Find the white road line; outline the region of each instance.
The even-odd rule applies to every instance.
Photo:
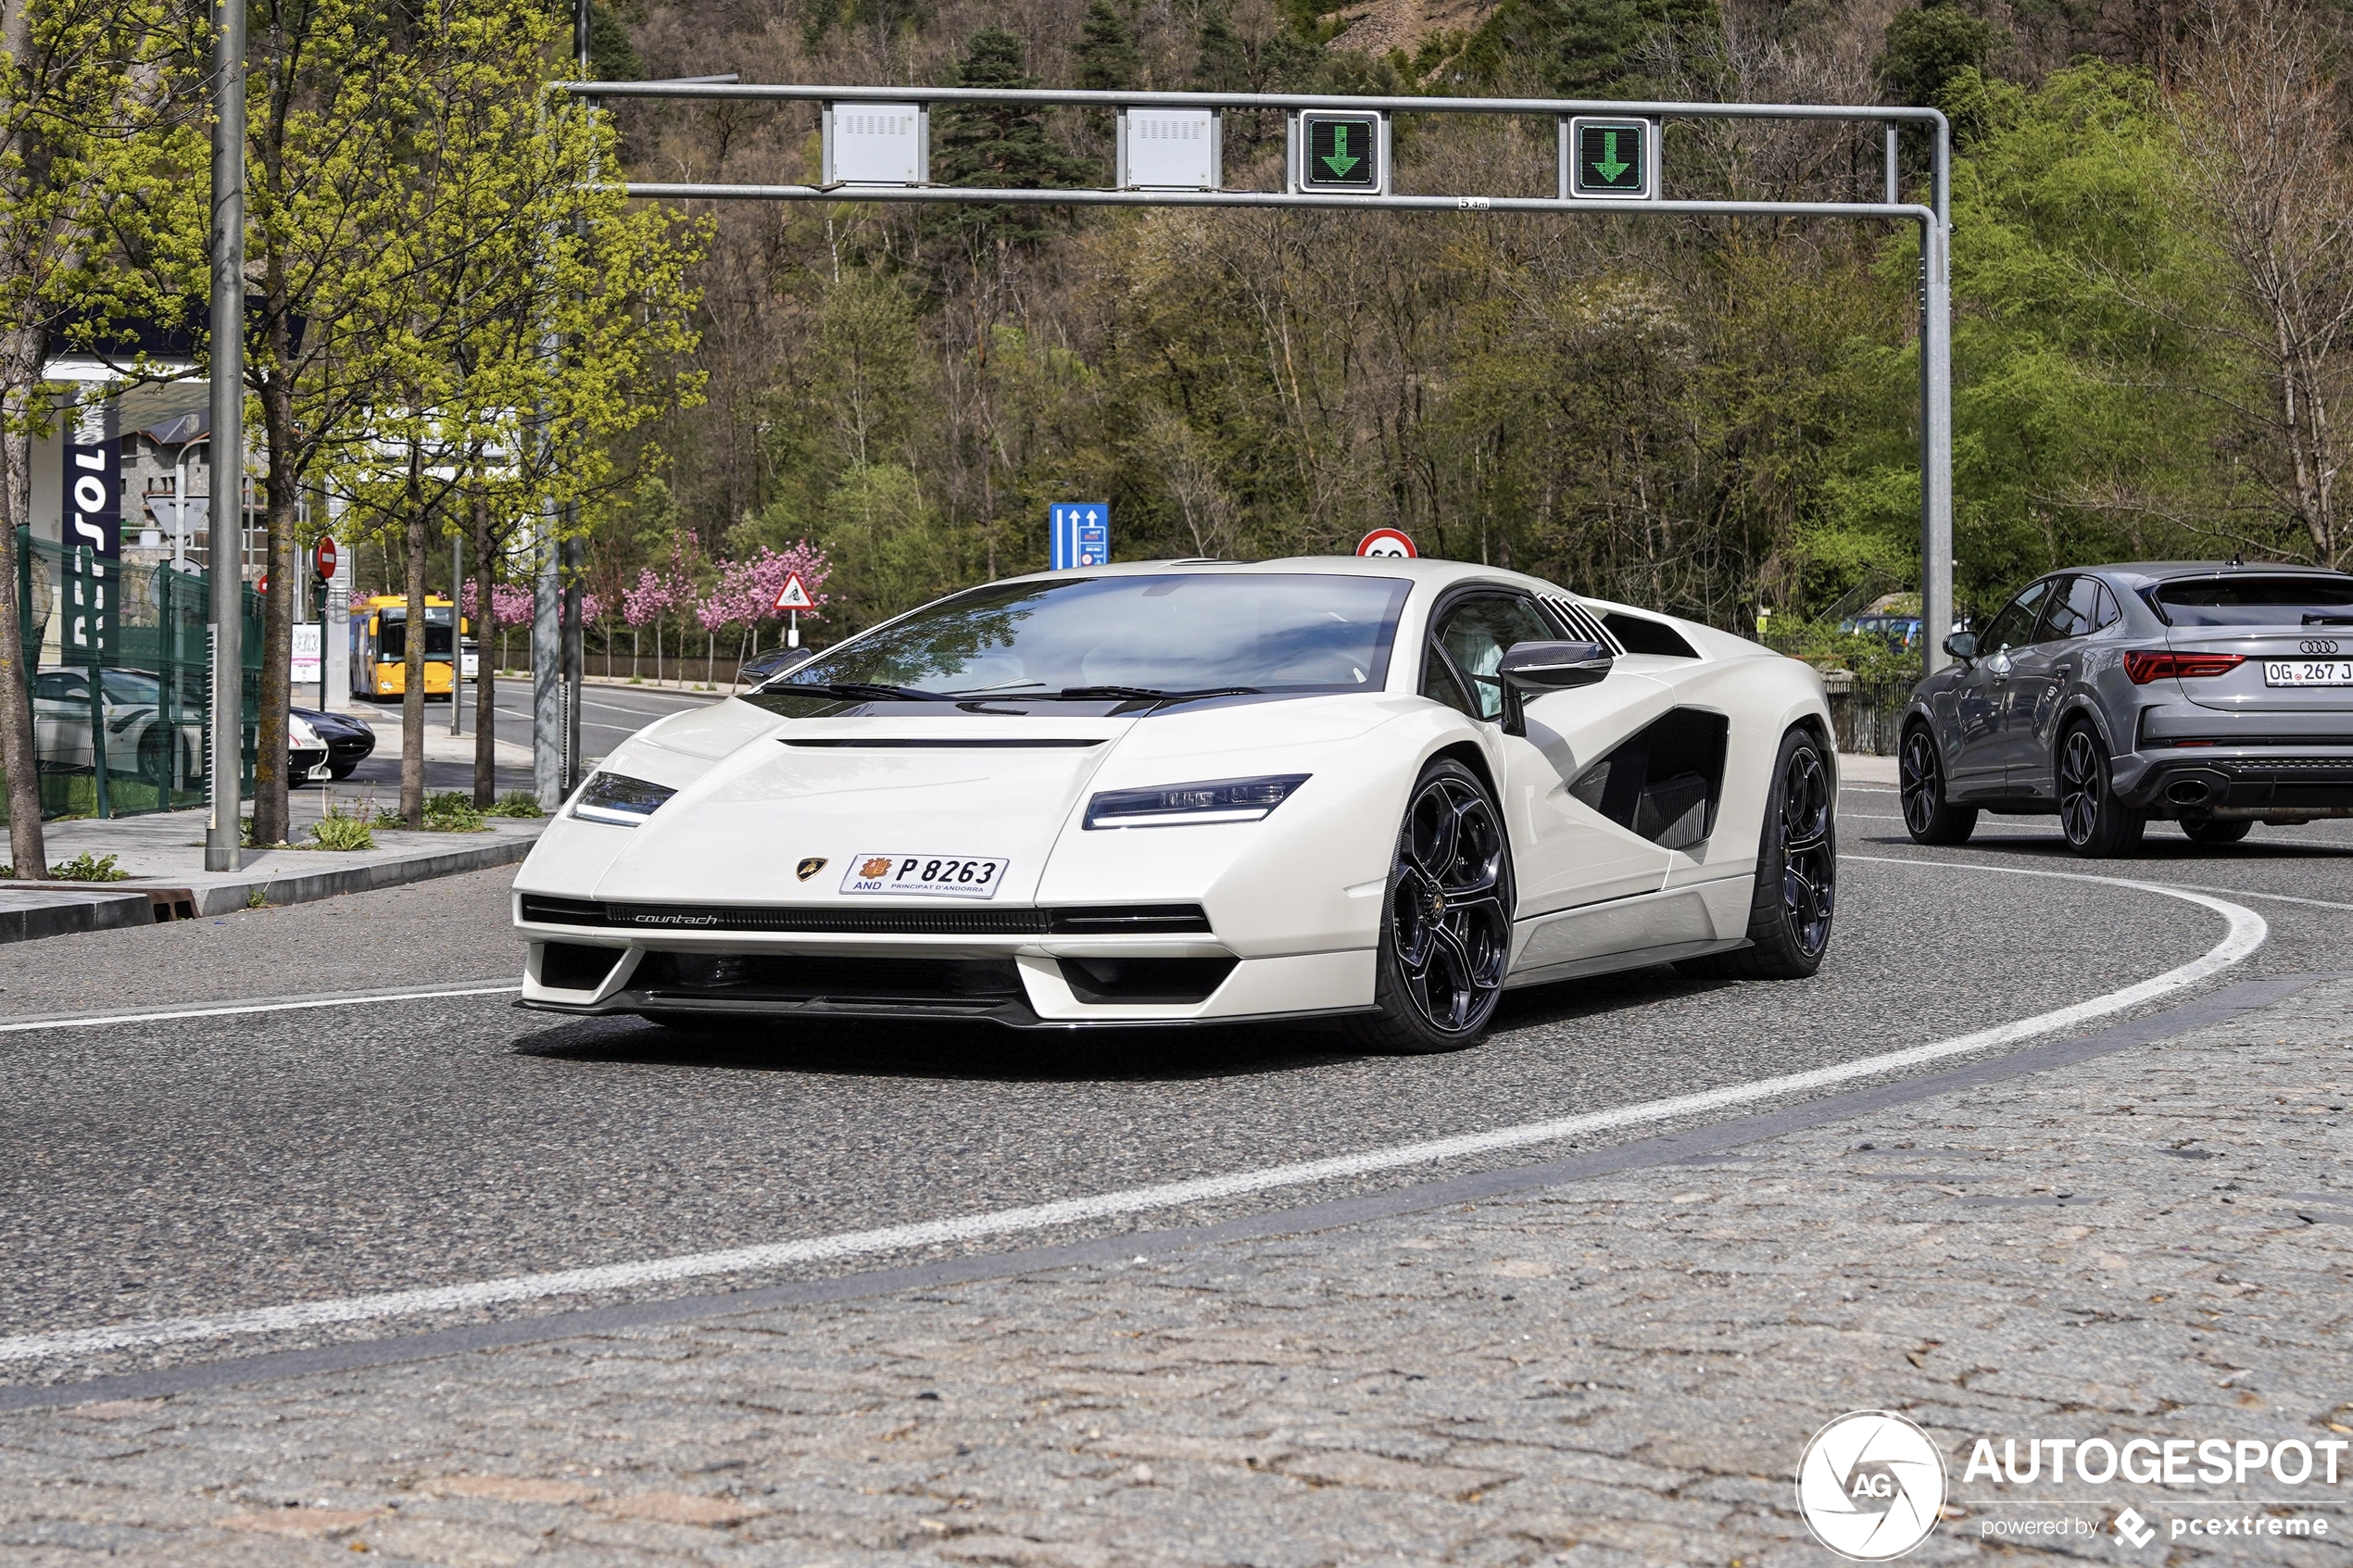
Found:
[[[0,1022],[0,1034],[96,1027],[200,1018],[223,1017],[357,1006],[409,1000],[513,994],[522,990],[519,983],[492,985],[229,1004],[147,1011]]]
[[[0,1363],[481,1308],[502,1303],[588,1294],[980,1240],[1522,1148],[1805,1093],[2046,1035],[2185,989],[2243,961],[2265,941],[2269,930],[2259,913],[2220,899],[2159,884],[2111,877],[1884,857],[1846,857],[1968,872],[2054,877],[2152,892],[2203,906],[2223,915],[2230,928],[2221,941],[2195,960],[2136,985],[2061,1009],[1949,1039],[1779,1077],[1597,1112],[1340,1156],[993,1211],[765,1245],[449,1286],[287,1304],[213,1315],[87,1328],[0,1339]]]

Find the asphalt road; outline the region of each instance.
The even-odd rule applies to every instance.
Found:
[[[1892,789],[1851,788],[1843,796],[1843,906],[1831,959],[1811,983],[1705,984],[1661,968],[1513,994],[1491,1040],[1470,1053],[1420,1060],[1364,1058],[1327,1035],[1264,1029],[1047,1038],[931,1028],[758,1027],[686,1039],[628,1021],[566,1021],[513,1010],[510,997],[413,997],[321,1010],[120,1021],[100,1028],[0,1033],[0,1100],[12,1108],[0,1163],[0,1322],[16,1336],[628,1261],[925,1220],[1260,1167],[1639,1103],[1935,1041],[2117,990],[2198,957],[2225,935],[2222,915],[2161,894],[2081,876],[2211,887],[2269,921],[2270,939],[2226,978],[2345,969],[2342,923],[2353,908],[2353,825],[2259,831],[2242,846],[2202,848],[2158,827],[2140,860],[2085,864],[2068,856],[2046,822],[1994,822],[1966,849],[1922,851],[1904,838]],[[6,1011],[133,1014],[204,998],[331,994],[510,981],[519,965],[499,871],[367,896],[139,931],[97,933],[0,949]],[[0,1368],[0,1382],[37,1381],[389,1331],[367,1321],[278,1337],[168,1346]],[[1154,1223],[1212,1218],[1428,1176],[1422,1167],[1207,1204]],[[546,1307],[521,1304],[403,1320],[398,1330]],[[1499,1164],[1558,1155],[1556,1147],[1485,1158]],[[1113,1219],[1054,1234],[1122,1229]]]

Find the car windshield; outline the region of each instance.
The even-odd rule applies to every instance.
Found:
[[[1302,573],[1171,573],[1077,578],[992,584],[951,596],[854,639],[768,684],[763,693],[788,696],[798,685],[900,687],[909,695],[963,697],[1113,697],[1236,689],[1291,693],[1377,690],[1383,686],[1395,627],[1410,584],[1403,579]]]
[[[155,677],[137,671],[109,669],[101,671],[102,685],[108,700],[127,704],[157,705],[160,701],[160,685]]]
[[[2158,583],[2151,592],[2155,606],[2169,623],[2178,626],[2296,626],[2317,623],[2353,624],[2353,577],[2309,574],[2179,580]]]

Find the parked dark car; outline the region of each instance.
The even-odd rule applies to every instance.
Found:
[[[1921,844],[1959,844],[1970,835],[1980,813],[2057,814],[2069,846],[2085,857],[2131,854],[2152,819],[2173,819],[2193,841],[2218,845],[2244,838],[2257,821],[2278,826],[2353,814],[2353,574],[2288,565],[2173,562],[2097,566],[2052,573],[2032,581],[1978,633],[1956,633],[1944,645],[1958,662],[1921,681],[1912,696],[1900,745],[1900,778],[1906,829]]]
[[[743,662],[737,675],[738,682],[747,685],[756,684],[794,668],[814,657],[816,650],[806,648],[778,648]]]
[[[330,779],[339,781],[347,778],[373,751],[376,734],[366,723],[347,715],[320,710],[294,709],[292,714],[308,722],[325,746],[324,763]],[[289,778],[301,779],[305,773],[299,770],[290,771]]]

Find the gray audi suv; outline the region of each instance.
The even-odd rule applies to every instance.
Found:
[[[2174,819],[2192,841],[2218,845],[2244,838],[2256,822],[2277,825],[2353,815],[2353,574],[2279,564],[2169,562],[2101,566],[2054,572],[2027,584],[1979,633],[1955,633],[1944,645],[1957,662],[1919,683],[1909,702],[1900,743],[1901,801],[1909,834],[1920,844],[1955,845],[1969,838],[1980,814],[2054,814],[2074,851],[2092,858],[2133,853],[2151,818]]]

